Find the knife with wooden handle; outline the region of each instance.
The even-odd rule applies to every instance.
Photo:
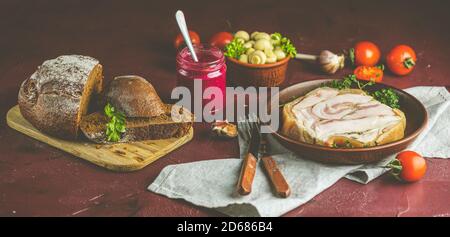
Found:
[[[266,134],[261,134],[260,148],[259,151],[262,157],[261,159],[263,163],[264,168],[271,182],[272,186],[275,190],[277,195],[281,197],[286,198],[290,195],[291,191],[289,186],[287,182],[278,167],[275,160],[270,156],[268,156],[267,147]]]
[[[275,160],[270,156],[266,156],[266,157],[261,158],[266,172],[269,177],[271,181],[272,186],[275,190],[278,196],[285,198],[286,198],[290,195],[291,191],[289,186],[281,172],[278,168]]]
[[[256,172],[257,158],[250,152],[248,152],[247,156],[244,158],[241,169],[240,176],[237,187],[237,192],[241,195],[247,195],[251,192],[252,188],[253,180]]]

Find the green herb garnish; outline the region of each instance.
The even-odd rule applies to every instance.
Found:
[[[346,140],[344,144],[341,144],[339,145],[335,142],[334,141],[331,147],[336,148],[353,148],[353,147],[352,143],[348,140]]]
[[[399,97],[397,93],[393,90],[390,88],[386,88],[388,89],[382,89],[374,92],[372,95],[374,98],[382,103],[387,105],[391,107],[392,108],[399,108]]]
[[[344,89],[348,89],[354,87],[355,87],[362,90],[366,87],[375,84],[372,80],[366,83],[363,83],[358,80],[354,74],[349,74],[342,79],[344,80],[334,80],[329,83],[326,83],[322,86],[326,86],[334,88],[341,90]]]
[[[242,39],[238,38],[234,38],[230,43],[225,46],[225,51],[224,55],[228,57],[233,58],[239,59],[240,55],[244,54],[246,50],[242,41]]]
[[[321,86],[325,86],[342,90],[342,89],[357,88],[362,90],[368,86],[372,86],[376,83],[372,80],[366,83],[363,83],[356,79],[356,77],[353,73],[340,80],[334,80],[328,83],[325,83]],[[368,95],[370,95],[380,102],[389,106],[392,108],[400,108],[399,103],[399,97],[397,93],[391,88],[384,89],[378,90],[372,93],[365,91]]]
[[[108,123],[106,125],[106,129],[107,141],[114,142],[116,142],[120,140],[120,138],[121,134],[125,132],[126,128],[125,127],[125,118],[124,114],[118,111],[112,106],[109,103],[105,106],[104,111],[105,115],[110,119]]]
[[[353,147],[352,143],[348,140],[346,140],[345,143],[345,147],[348,148],[353,148]]]
[[[280,33],[276,32],[271,35],[271,39],[274,40],[279,41],[280,48],[289,56],[292,58],[294,58],[295,57],[297,53],[296,49],[292,43],[287,37],[283,37]]]

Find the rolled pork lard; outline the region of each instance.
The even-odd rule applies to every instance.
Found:
[[[362,90],[356,89],[347,89],[339,90],[334,88],[324,87],[320,87],[293,101],[288,103],[283,107],[282,118],[283,123],[281,133],[290,138],[298,141],[332,147],[344,147],[348,148],[357,147],[367,147],[379,145],[399,140],[404,137],[404,132],[406,125],[406,119],[404,114],[401,110],[392,108],[376,100]]]

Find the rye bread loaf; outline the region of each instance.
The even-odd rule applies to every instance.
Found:
[[[29,122],[39,130],[43,132],[57,137],[71,139],[76,139],[78,135],[79,126],[82,116],[87,113],[90,100],[92,93],[101,93],[103,81],[102,68],[98,60],[91,57],[78,55],[64,55],[53,59],[45,61],[30,78],[24,81],[21,85],[18,96],[18,102],[21,113]]]
[[[153,86],[145,79],[139,76],[120,76],[115,78],[110,84],[105,96],[107,101],[127,117],[154,117],[165,113],[166,106],[164,105]]]
[[[116,110],[123,113],[126,119],[125,123],[126,131],[122,134],[119,142],[129,142],[141,140],[147,140],[164,139],[183,136],[187,134],[192,126],[193,122],[193,114],[187,109],[174,105],[164,104],[161,100],[153,86],[144,78],[137,76],[121,76],[115,78],[111,83],[105,94],[106,101],[110,103]],[[82,118],[80,127],[85,136],[89,139],[97,143],[107,143],[106,128],[109,119],[102,111],[90,114]]]

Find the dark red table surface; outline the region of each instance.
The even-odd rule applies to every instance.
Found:
[[[16,104],[19,85],[45,60],[64,54],[81,54],[93,56],[101,61],[106,79],[125,74],[139,74],[150,80],[165,100],[169,98],[171,90],[176,84],[175,64],[172,40],[178,31],[173,15],[178,8],[184,10],[190,28],[199,32],[204,42],[216,31],[254,30],[284,33],[292,39],[300,52],[317,53],[322,49],[329,49],[336,52],[351,47],[356,41],[368,39],[377,43],[384,54],[396,44],[405,43],[414,47],[418,56],[418,65],[411,75],[401,78],[386,73],[383,82],[401,88],[423,85],[432,86],[450,86],[450,27],[449,1],[443,1],[337,1],[226,1],[53,1],[15,1],[0,2],[0,114],[5,118],[7,110]],[[0,216],[216,216],[221,214],[215,211],[195,206],[184,201],[170,199],[145,190],[166,165],[211,159],[238,157],[237,140],[223,141],[212,139],[208,134],[208,124],[195,124],[195,137],[191,142],[139,171],[128,173],[117,173],[106,170],[21,134],[8,127],[4,118],[0,123]],[[286,214],[286,216],[450,216],[450,160],[429,158],[427,175],[419,182],[412,184],[400,184],[385,175],[366,185],[343,179],[304,205]],[[294,60],[289,66],[285,86],[306,80],[328,77],[314,68]],[[335,77],[341,77],[351,71],[347,69]]]

